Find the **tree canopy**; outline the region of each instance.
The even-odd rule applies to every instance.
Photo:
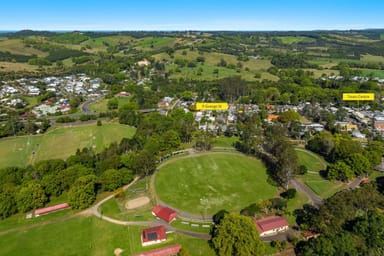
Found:
[[[254,223],[251,218],[234,213],[225,214],[225,215],[217,226],[214,232],[212,240],[212,246],[216,251],[218,255],[223,256],[231,256],[229,255],[238,256],[261,255],[264,253],[264,244],[260,241],[258,233]]]

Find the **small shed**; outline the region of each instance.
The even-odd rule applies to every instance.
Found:
[[[57,211],[65,209],[69,207],[69,204],[67,203],[63,203],[59,204],[43,208],[37,209],[34,212],[34,214],[36,217],[42,215],[51,213]]]

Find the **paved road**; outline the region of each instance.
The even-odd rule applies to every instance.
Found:
[[[91,110],[90,110],[89,106],[93,103],[97,101],[103,97],[101,96],[99,97],[93,98],[86,101],[80,106],[81,111],[85,114],[91,115],[89,114],[96,114]]]
[[[353,180],[353,181],[348,184],[347,188],[352,189],[354,189],[359,186],[362,181],[364,178],[362,177],[357,177],[357,178]]]
[[[296,190],[306,195],[308,199],[312,201],[313,205],[318,208],[319,206],[323,204],[323,199],[316,194],[309,188],[304,184],[296,178],[295,178],[291,180],[291,184],[294,186]]]

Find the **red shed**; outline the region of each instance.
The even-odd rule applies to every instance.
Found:
[[[271,216],[259,220],[255,220],[255,224],[260,236],[264,236],[271,235],[288,230],[288,223],[285,219],[280,216]]]
[[[67,203],[61,203],[63,204],[59,204],[43,208],[37,209],[35,210],[34,215],[37,216],[38,216],[50,213],[56,211],[65,209],[69,207],[69,204]]]
[[[179,244],[174,244],[176,245],[165,246],[167,247],[160,248],[142,253],[140,253],[133,256],[166,256],[177,255],[179,252],[182,246]]]
[[[176,218],[178,214],[177,212],[167,207],[161,206],[162,205],[158,205],[152,208],[152,214],[164,220],[169,223],[176,219]]]
[[[161,225],[162,226],[157,226],[145,229],[142,230],[141,239],[143,247],[144,246],[151,245],[155,244],[160,243],[166,240],[166,234],[165,227]]]

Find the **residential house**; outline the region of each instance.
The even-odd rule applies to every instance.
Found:
[[[142,246],[146,246],[160,243],[166,241],[166,234],[165,227],[161,225],[162,226],[157,226],[145,229],[142,230],[141,234],[141,238]]]
[[[266,236],[274,235],[278,233],[287,231],[289,227],[287,220],[280,216],[270,216],[262,219],[256,220],[255,219],[255,224],[258,231],[261,237]]]

